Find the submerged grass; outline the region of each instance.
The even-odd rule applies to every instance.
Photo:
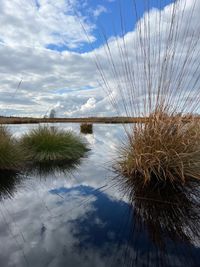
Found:
[[[93,132],[93,125],[90,123],[82,123],[80,126],[81,133],[86,134],[92,134]]]
[[[22,162],[23,164],[25,158],[22,150],[21,150],[19,145],[17,141],[11,135],[6,127],[0,126],[0,170],[3,171],[7,171],[5,170],[12,171],[18,171],[22,165]]]
[[[85,152],[89,150],[88,149],[86,144],[80,137],[69,131],[67,132],[58,129],[54,127],[44,126],[40,126],[36,129],[34,129],[27,134],[24,135],[21,140],[21,145],[25,150],[27,154],[30,161],[35,162],[68,162],[79,159],[79,158],[84,156]]]

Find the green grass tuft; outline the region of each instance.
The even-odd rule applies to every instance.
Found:
[[[24,155],[18,144],[18,143],[11,135],[6,127],[0,126],[0,168],[1,172],[3,170],[18,171],[21,167],[24,160]]]
[[[69,131],[67,132],[58,129],[54,127],[44,126],[40,126],[36,129],[34,129],[27,134],[24,135],[21,140],[21,145],[25,150],[27,154],[29,159],[33,162],[61,162],[63,161],[68,162],[76,160],[83,156],[88,149],[86,143],[78,136]]]

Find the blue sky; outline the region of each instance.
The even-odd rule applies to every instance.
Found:
[[[128,32],[133,30],[138,20],[142,17],[144,13],[153,8],[162,9],[169,4],[174,2],[174,0],[145,0],[143,1],[139,0],[133,1],[135,0],[88,0],[86,6],[82,5],[78,6],[77,10],[74,9],[74,13],[79,12],[84,16],[87,17],[88,21],[94,24],[95,26],[93,33],[97,40],[88,44],[83,44],[77,48],[71,49],[67,47],[67,45],[58,46],[50,43],[47,47],[49,49],[61,51],[69,50],[79,52],[87,52],[102,45],[105,41],[105,35],[107,39],[108,38],[116,35],[120,36]],[[122,22],[124,24],[124,28],[122,31]],[[120,18],[122,14],[123,19],[121,22]],[[95,9],[98,12],[95,16]],[[137,14],[136,16],[135,7],[136,6]],[[133,5],[135,1],[135,6]]]

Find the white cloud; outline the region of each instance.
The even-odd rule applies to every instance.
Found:
[[[82,16],[80,12],[78,16],[75,11],[78,7],[76,0],[69,0],[71,1],[61,0],[56,1],[50,0],[31,1],[21,0],[16,0],[10,1],[0,0],[1,11],[0,24],[4,26],[0,28],[0,36],[4,43],[11,46],[44,47],[50,45],[65,46],[69,48],[74,48],[79,46],[88,41],[87,37],[83,32],[82,25],[88,33],[90,40],[94,42],[95,38],[92,34],[95,25],[89,23],[86,17]]]
[[[99,6],[93,11],[94,18],[95,16],[96,18],[99,17],[102,13],[106,13],[109,11],[106,9],[107,8],[101,5],[97,5]]]
[[[89,98],[86,103],[81,106],[81,111],[84,111],[90,109],[88,110],[93,109],[94,109],[96,104],[96,99],[92,97],[93,98]]]

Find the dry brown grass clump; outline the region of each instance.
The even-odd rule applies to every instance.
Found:
[[[193,120],[187,123],[184,123],[181,116],[167,115],[159,112],[151,115],[147,124],[137,124],[134,126],[133,133],[128,134],[128,142],[120,149],[119,153],[120,157],[117,164],[117,169],[125,176],[131,179],[138,179],[142,180],[143,184],[147,184],[152,180],[158,180],[184,183],[190,178],[200,179],[200,124]]]

